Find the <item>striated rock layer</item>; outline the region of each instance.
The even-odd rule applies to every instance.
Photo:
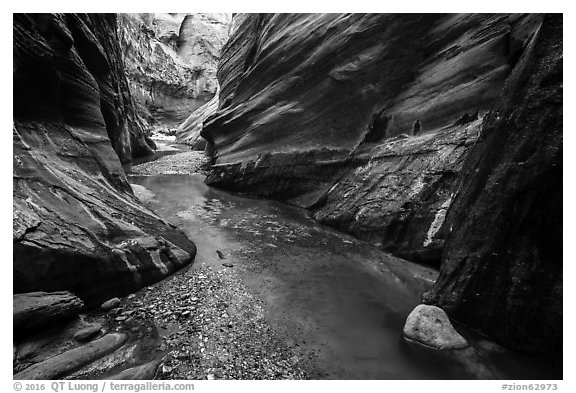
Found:
[[[217,88],[216,72],[220,51],[228,36],[228,27],[231,16],[227,14],[118,14],[118,30],[130,86],[138,101],[139,112],[152,124],[159,123],[175,128],[187,118],[191,112],[208,101],[216,94]]]
[[[218,74],[221,90],[218,111],[206,120],[202,132],[215,163],[207,180],[209,184],[248,194],[280,199],[309,208],[317,220],[347,232],[407,259],[438,264],[443,258],[442,276],[427,299],[448,309],[453,315],[515,347],[531,351],[547,351],[555,347],[562,330],[558,323],[561,269],[559,227],[561,208],[552,214],[554,199],[560,207],[558,173],[562,172],[557,145],[561,142],[561,107],[551,107],[548,101],[541,107],[542,122],[536,121],[538,111],[531,115],[528,108],[544,101],[549,87],[562,82],[561,60],[542,87],[536,79],[529,88],[522,85],[534,75],[545,75],[534,65],[534,38],[541,29],[543,15],[437,14],[328,14],[263,14],[235,16],[233,33],[224,48]],[[538,53],[562,57],[557,47],[551,46]],[[555,127],[539,140],[546,121]],[[520,165],[535,153],[534,162]],[[473,158],[463,166],[475,145]],[[539,224],[547,234],[538,237]],[[451,239],[445,250],[446,235]],[[501,115],[491,111],[498,107]]]
[[[441,306],[458,319],[481,329],[511,346],[527,350],[562,353],[562,262],[562,210],[563,42],[562,31],[563,19],[561,15],[546,16],[540,29],[508,80],[499,105],[485,122],[477,145],[468,156],[456,187],[457,191],[446,218],[447,241],[443,255],[441,274],[431,291],[424,296],[427,301]]]
[[[200,136],[203,128],[203,123],[212,115],[217,111],[219,103],[219,88],[212,99],[197,109],[180,125],[178,127],[176,131],[176,142],[191,145],[196,150],[204,150],[206,146],[206,140]]]
[[[252,14],[235,16],[233,35],[224,48],[219,70],[221,89],[219,111],[206,122],[202,134],[214,150],[215,165],[207,183],[237,191],[286,200],[312,209],[317,220],[353,234],[408,259],[439,264],[443,241],[441,227],[454,190],[455,180],[466,153],[477,138],[484,113],[492,107],[511,69],[541,19],[535,15],[491,15],[311,14]]]
[[[82,301],[74,295],[68,292],[62,291],[49,293],[43,292],[35,292],[13,295],[13,323],[15,336],[21,335],[49,325],[64,321],[76,316],[84,309],[84,305]]]
[[[14,293],[45,291],[50,292],[67,290],[77,295],[89,306],[116,295],[122,295],[162,278],[191,261],[196,251],[194,244],[181,232],[138,203],[125,177],[121,164],[149,149],[138,123],[125,76],[116,31],[116,20],[114,14],[15,14],[13,24],[14,44],[13,205],[13,237]]]

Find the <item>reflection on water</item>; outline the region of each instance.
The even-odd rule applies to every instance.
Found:
[[[273,201],[246,198],[205,186],[202,176],[173,176],[130,177],[130,182],[145,188],[146,200],[156,212],[181,227],[198,245],[197,264],[221,264],[218,252],[233,262],[244,283],[263,301],[270,324],[287,338],[288,342],[315,358],[315,378],[362,379],[449,379],[482,378],[530,379],[561,378],[560,370],[495,346],[479,345],[486,342],[465,332],[476,346],[465,350],[437,352],[403,341],[401,334],[405,318],[419,302],[420,293],[432,284],[438,272],[395,258],[365,243],[320,225],[308,217],[304,210]]]

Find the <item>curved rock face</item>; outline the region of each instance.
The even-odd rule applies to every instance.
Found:
[[[134,103],[125,77],[110,77],[114,75],[123,75],[123,69],[117,37],[115,31],[110,31],[109,26],[116,23],[113,15],[97,18],[87,16],[67,15],[57,16],[39,15],[34,17],[14,16],[14,118],[25,117],[31,119],[63,116],[65,121],[91,127],[105,127],[108,136],[122,163],[129,164],[132,158],[148,155],[154,153],[146,140],[143,124],[134,107]],[[67,56],[73,45],[76,50],[65,63],[60,57]],[[90,84],[83,84],[86,78],[85,73],[90,73],[92,77]],[[79,64],[89,58],[90,68]],[[37,97],[39,86],[43,88],[42,97]],[[61,62],[58,69],[54,67],[54,62]],[[68,75],[75,72],[80,75],[75,77]],[[61,46],[55,48],[51,44]]]
[[[404,337],[410,340],[431,348],[443,350],[446,349],[462,349],[468,347],[468,343],[466,339],[459,334],[452,325],[444,310],[436,306],[424,305],[420,304],[409,314],[405,323],[403,330]]]
[[[158,121],[170,127],[181,123],[197,108],[205,103],[213,97],[217,89],[216,71],[220,50],[228,35],[229,14],[119,14],[119,35],[121,40],[128,78],[132,89],[138,100],[140,113],[152,123]]]
[[[14,38],[14,54],[13,197],[14,293],[67,290],[79,296],[89,306],[116,295],[122,295],[162,278],[192,260],[196,251],[194,244],[182,233],[137,202],[127,182],[119,158],[126,163],[146,142],[135,118],[116,35],[116,21],[114,14],[15,14],[13,26]]]
[[[227,41],[232,15],[230,14],[217,14],[206,13],[202,14],[187,14],[181,23],[179,32],[178,53],[185,62],[189,64],[195,69],[202,69],[203,73],[197,84],[203,86],[205,90],[212,92],[216,92],[218,85],[216,75],[221,52],[222,48]]]
[[[315,219],[374,243],[406,259],[438,263],[442,258],[441,276],[425,300],[445,308],[452,316],[501,340],[506,344],[527,351],[557,352],[561,347],[562,263],[561,222],[562,166],[562,52],[561,17],[547,17],[544,24],[542,15],[334,15],[240,15],[234,22],[235,30],[225,47],[218,71],[221,88],[219,111],[207,120],[202,134],[214,152],[215,163],[207,183],[236,191],[285,200],[311,209]]]
[[[541,28],[509,78],[500,104],[485,122],[479,142],[468,156],[457,185],[457,192],[446,218],[447,239],[440,276],[431,291],[424,296],[427,301],[441,306],[458,319],[477,327],[511,346],[525,350],[562,353],[562,193],[563,59],[562,14],[545,17]]]
[[[42,292],[34,292],[22,294],[17,294],[13,296],[13,318],[14,336],[19,336],[41,328],[61,322],[76,316],[84,309],[84,305],[82,301],[74,295],[68,292],[63,291],[50,293]]]
[[[295,14],[235,15],[234,32],[224,49],[219,71],[221,87],[219,111],[206,122],[202,134],[215,151],[215,164],[207,183],[238,191],[286,200],[312,209],[316,219],[379,245],[407,259],[439,263],[443,241],[441,229],[447,209],[452,200],[456,176],[470,147],[477,138],[484,113],[492,107],[512,67],[541,20],[535,15],[479,15]]]
[[[206,140],[200,136],[203,128],[203,123],[212,115],[217,111],[219,103],[219,88],[212,99],[197,109],[187,118],[185,122],[178,126],[176,133],[176,142],[191,145],[196,150],[204,150],[206,146]]]

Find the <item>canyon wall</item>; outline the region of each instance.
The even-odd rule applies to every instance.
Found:
[[[480,328],[511,346],[528,350],[555,353],[562,352],[563,259],[562,226],[563,208],[562,158],[563,94],[563,15],[545,16],[542,26],[508,79],[500,103],[485,121],[478,143],[468,156],[458,180],[455,196],[446,217],[446,243],[443,255],[441,274],[431,291],[424,296],[426,301],[440,305],[459,320]]]
[[[14,91],[13,146],[13,238],[14,293],[69,290],[79,296],[89,305],[114,296],[123,295],[156,281],[188,263],[195,257],[196,246],[181,232],[139,203],[133,195],[124,173],[122,164],[129,164],[132,158],[153,152],[148,144],[126,80],[117,33],[116,16],[112,14],[13,14],[13,69]]]
[[[211,99],[217,92],[216,72],[220,51],[228,36],[228,31],[231,15],[227,14],[118,14],[118,30],[131,89],[137,99],[139,112],[153,127],[174,129],[183,122],[196,109]]]
[[[213,145],[215,165],[207,183],[241,192],[281,199],[310,208],[317,220],[353,234],[407,259],[438,264],[443,244],[441,226],[452,197],[455,181],[466,153],[476,140],[486,111],[492,107],[512,67],[539,23],[539,17],[527,15],[388,15],[384,14],[276,15],[237,15],[236,30],[225,47],[219,70],[221,89],[219,111],[206,122],[202,135]]]
[[[314,219],[356,236],[406,259],[439,265],[443,259],[442,276],[428,300],[445,306],[458,318],[465,315],[458,302],[471,294],[455,291],[467,279],[469,291],[499,274],[477,259],[468,266],[457,249],[468,238],[458,237],[461,214],[472,214],[461,198],[463,176],[477,168],[466,159],[473,147],[486,143],[483,136],[496,115],[492,112],[504,101],[513,80],[525,63],[542,23],[542,15],[466,14],[327,14],[251,14],[234,16],[234,31],[223,50],[218,72],[221,89],[218,111],[205,121],[202,136],[207,140],[215,162],[206,183],[239,192],[283,200],[310,209]],[[463,320],[501,339],[520,331],[518,314],[509,315],[506,332],[499,335],[471,315],[473,306]],[[506,287],[492,293],[488,285],[477,301],[492,319],[498,315],[488,306],[506,294]],[[475,236],[479,240],[493,230],[488,214]],[[543,350],[543,345],[523,344],[519,338],[510,345],[527,350]],[[557,268],[545,285],[557,297]],[[534,299],[519,293],[515,301],[525,310]],[[518,288],[531,284],[524,275],[512,273]],[[552,263],[542,256],[533,260],[535,265]],[[517,225],[512,215],[505,225]],[[479,191],[477,187],[468,201],[473,201]],[[493,207],[505,210],[507,201]],[[523,259],[513,253],[509,260]],[[453,210],[454,200],[462,201]],[[445,251],[446,236],[451,239]],[[508,178],[511,172],[498,175]],[[535,249],[522,250],[523,255]],[[494,245],[486,245],[486,253]]]
[[[212,99],[197,109],[180,125],[178,127],[175,134],[176,136],[176,142],[189,145],[196,150],[204,150],[206,147],[206,140],[200,136],[202,131],[204,122],[217,111],[219,103],[219,88]]]

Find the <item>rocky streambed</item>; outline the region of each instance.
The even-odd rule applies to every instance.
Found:
[[[457,326],[472,345],[466,349],[437,351],[402,339],[402,328],[409,313],[420,301],[420,293],[430,287],[438,275],[435,270],[396,258],[368,244],[321,225],[309,217],[305,210],[273,201],[247,198],[215,189],[203,184],[206,161],[202,153],[160,144],[160,150],[154,158],[134,166],[128,180],[141,202],[181,229],[199,245],[195,263],[162,281],[127,296],[107,310],[99,308],[84,312],[77,318],[18,343],[15,347],[14,377],[33,377],[29,370],[51,366],[50,360],[57,356],[69,356],[76,349],[113,340],[116,344],[103,349],[95,359],[84,359],[62,373],[48,377],[79,379],[112,378],[131,379],[388,379],[517,378],[554,378],[558,371],[538,361],[509,351]],[[86,345],[73,338],[78,332],[92,326],[100,327]]]
[[[235,14],[228,29],[228,16],[168,14],[14,14],[13,228],[14,374],[15,379],[105,378],[122,379],[337,378],[341,379],[562,378],[562,210],[557,208],[562,198],[562,14],[421,14]],[[515,350],[547,356],[547,363],[505,349],[480,336],[484,334]],[[175,129],[189,109],[207,101],[214,92],[218,94]],[[176,140],[207,151],[211,158],[171,143]],[[163,137],[155,142],[148,123]]]

